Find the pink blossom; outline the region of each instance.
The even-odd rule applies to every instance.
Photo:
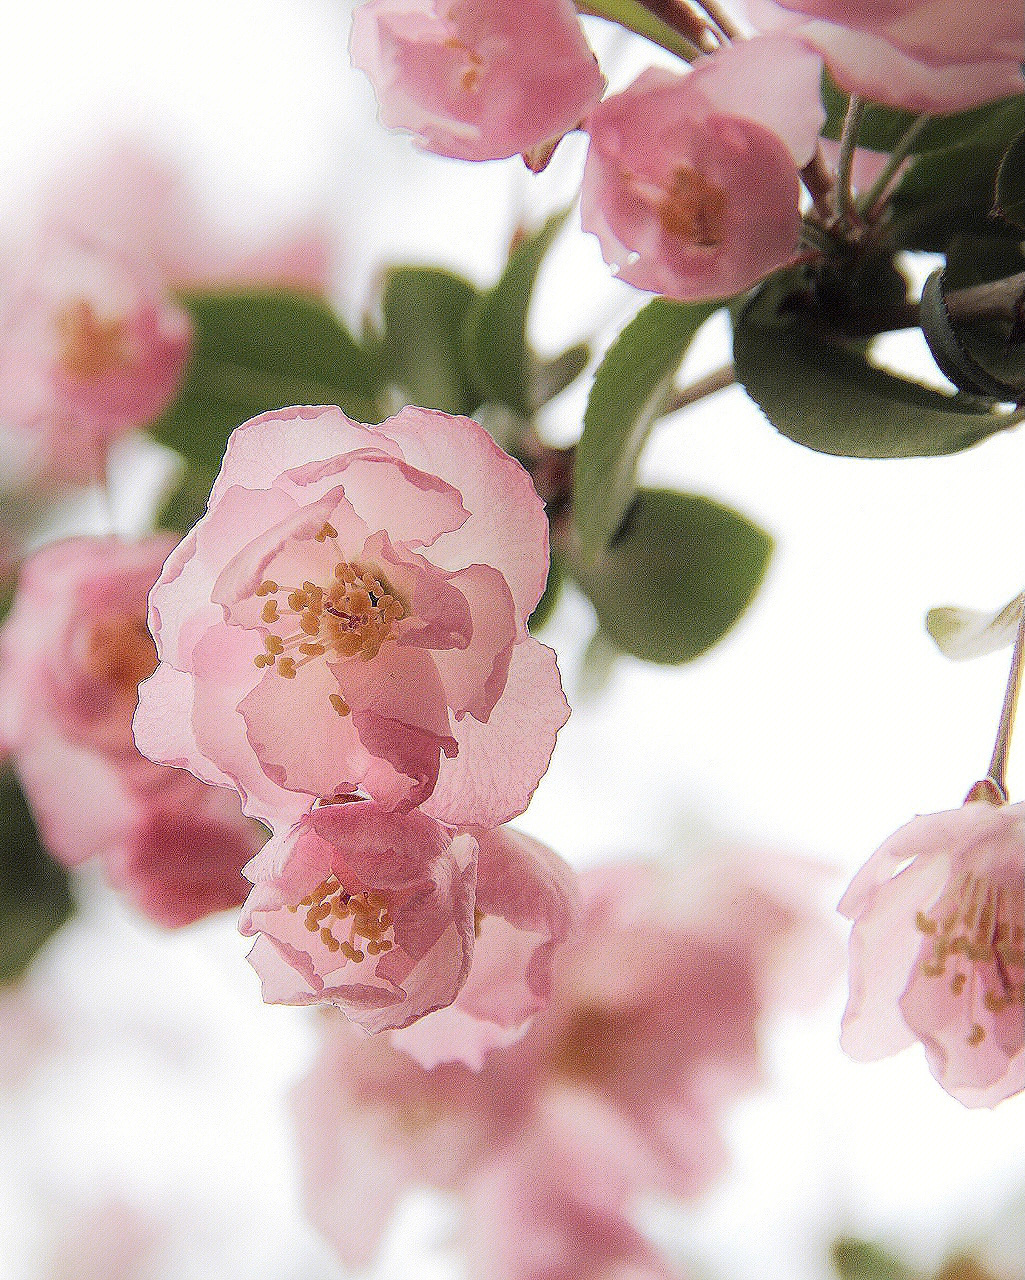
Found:
[[[289,409],[255,418],[232,434],[206,514],[169,558],[151,596],[150,624],[162,663],[142,688],[135,723],[136,742],[152,759],[189,768],[206,781],[236,786],[251,814],[283,827],[308,810],[314,801],[363,791],[390,809],[422,805],[426,813],[453,826],[493,826],[523,811],[550,758],[557,731],[568,715],[553,652],[529,636],[525,624],[544,587],[548,564],[547,522],[528,475],[472,420],[409,407],[375,428],[354,423],[335,407]]]
[[[72,159],[42,190],[34,217],[54,233],[106,248],[133,261],[143,263],[171,288],[282,286],[318,294],[326,292],[332,272],[330,233],[323,220],[314,217],[275,229],[267,236],[253,237],[217,224],[203,207],[182,172],[169,159],[132,140],[118,140]]]
[[[547,847],[524,835],[505,828],[477,833],[478,859],[475,905],[476,940],[471,971],[454,1003],[393,1036],[393,1042],[427,1067],[456,1058],[479,1070],[488,1051],[514,1042],[522,1036],[530,1019],[546,1004],[551,991],[553,962],[572,929],[576,905],[575,879],[569,867]]]
[[[858,94],[874,102],[915,112],[945,113],[961,110],[1021,92],[1021,63],[1025,55],[1025,33],[1014,5],[972,0],[965,4],[949,0],[864,0],[851,4],[835,0],[746,0],[747,11],[760,31],[782,27],[823,56],[833,77],[846,92]]]
[[[383,124],[409,130],[424,148],[439,154],[465,160],[491,160],[545,148],[576,127],[599,100],[604,82],[571,0],[519,0],[515,5],[496,0],[369,0],[355,9],[350,49],[354,64],[368,75],[377,93]]]
[[[648,70],[624,92],[602,101],[587,121],[590,142],[581,195],[582,227],[598,237],[604,257],[628,283],[683,301],[729,296],[750,286],[794,256],[800,231],[798,168],[787,142],[769,127],[730,107],[728,113],[719,105],[715,74],[698,72],[680,77],[662,70]],[[805,129],[800,128],[793,139],[803,155]]]
[[[316,807],[289,832],[272,838],[245,871],[254,886],[241,915],[240,932],[257,938],[249,957],[261,978],[265,1001],[291,1004],[334,1003],[368,1032],[402,1027],[452,1002],[467,976],[473,951],[477,843],[469,835],[456,835],[422,813],[394,814],[369,801]]]
[[[140,680],[153,671],[158,657],[145,625],[146,596],[174,539],[156,534],[135,544],[115,538],[75,538],[49,544],[25,560],[12,609],[0,632],[0,750],[9,752],[44,843],[59,860],[72,866],[94,856],[104,860],[109,878],[154,919],[169,925],[187,924],[210,912],[242,903],[247,886],[240,872],[260,843],[259,828],[242,817],[236,797],[212,791],[185,773],[156,766],[137,752],[130,729]]]
[[[581,879],[583,904],[578,931],[555,952],[551,996],[519,1041],[489,1053],[478,1072],[451,1060],[427,1069],[398,1047],[411,1031],[367,1042],[336,1020],[328,1023],[319,1061],[295,1096],[307,1212],[351,1266],[371,1261],[392,1209],[407,1186],[426,1185],[460,1195],[480,1233],[473,1245],[474,1275],[519,1276],[501,1269],[539,1264],[530,1237],[549,1241],[554,1276],[602,1275],[601,1264],[614,1275],[663,1276],[662,1266],[623,1215],[635,1192],[659,1190],[690,1197],[705,1189],[726,1163],[721,1127],[725,1106],[760,1079],[757,1030],[765,1011],[780,1001],[776,966],[799,936],[812,944],[813,963],[832,965],[826,922],[800,884],[799,867],[769,858],[745,881],[740,859],[733,859],[724,886],[716,875],[673,875],[642,864],[622,864],[587,872]],[[506,1218],[502,1200],[483,1188],[505,1188],[511,1211]],[[498,1271],[482,1270],[490,1238]],[[524,1239],[514,1240],[514,1206],[518,1204]],[[430,1028],[434,1013],[417,1026]]]
[[[1025,931],[1025,804],[995,804],[976,799],[955,810],[916,817],[888,839],[872,856],[850,885],[838,909],[854,923],[850,943],[850,997],[843,1021],[842,1045],[852,1057],[868,1060],[889,1056],[917,1040],[923,1043],[930,1069],[945,1090],[969,1107],[992,1106],[1025,1088],[1025,1023],[1023,1019],[1023,943]]]
[[[171,302],[148,269],[109,250],[51,236],[26,253],[20,273],[0,300],[0,419],[6,429],[25,438],[38,458],[38,469],[59,479],[78,480],[101,474],[108,446],[115,437],[156,417],[172,398],[182,377],[191,341],[191,326],[185,313]]]

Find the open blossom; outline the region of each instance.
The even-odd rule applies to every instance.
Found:
[[[454,1003],[392,1037],[394,1043],[428,1067],[456,1058],[479,1070],[488,1051],[521,1038],[530,1019],[543,1008],[551,993],[553,963],[573,927],[576,908],[576,890],[572,870],[550,849],[527,836],[509,829],[477,832],[478,862],[475,900],[475,946],[471,972]]]
[[[968,1106],[992,1106],[1025,1088],[1025,1044],[1023,948],[1025,944],[1025,804],[1006,805],[975,798],[959,809],[915,818],[888,839],[857,874],[840,903],[840,911],[854,922],[850,944],[851,991],[843,1025],[842,1045],[855,1059],[887,1057],[917,1040],[923,1043],[930,1069],[945,1090]]]
[[[467,1026],[435,1013],[407,1030],[368,1041],[338,1019],[329,1021],[319,1060],[294,1095],[307,1212],[349,1265],[366,1265],[375,1253],[393,1207],[407,1186],[425,1185],[462,1196],[471,1228],[482,1209],[478,1192],[493,1177],[521,1207],[524,1242],[482,1268],[488,1238],[499,1239],[516,1224],[505,1220],[497,1197],[476,1241],[474,1275],[533,1276],[529,1235],[550,1240],[551,1276],[663,1276],[662,1266],[624,1216],[630,1199],[641,1190],[690,1196],[704,1190],[724,1165],[722,1122],[726,1105],[759,1080],[758,1023],[782,996],[775,983],[778,964],[798,936],[809,946],[808,962],[833,969],[835,942],[797,875],[784,865],[745,884],[738,861],[723,884],[711,873],[691,893],[690,878],[631,863],[590,870],[580,878],[582,903],[577,931],[554,955],[550,996],[520,1040],[489,1053],[479,1071],[452,1060],[427,1069],[406,1051],[405,1040],[436,1020],[458,1037]],[[547,1187],[541,1198],[528,1195],[531,1185]],[[543,1178],[543,1168],[559,1172],[551,1184]]]
[[[785,36],[739,43],[700,61],[691,73],[681,76],[662,70],[648,70],[626,90],[601,102],[587,121],[590,142],[581,195],[582,226],[597,236],[605,258],[628,283],[683,301],[729,296],[752,285],[794,256],[800,229],[798,168],[810,159],[823,118],[818,89],[821,61]],[[773,94],[770,87],[785,76],[786,91]]]
[[[354,423],[335,407],[289,409],[260,416],[232,433],[206,514],[169,558],[150,597],[150,623],[162,663],[141,689],[134,733],[141,750],[162,763],[186,766],[206,781],[237,787],[249,812],[280,829],[322,800],[363,792],[390,809],[422,808],[450,826],[494,826],[522,812],[550,759],[557,731],[569,715],[553,652],[529,636],[525,624],[545,585],[548,566],[547,521],[528,475],[472,420],[409,407],[375,428]]]
[[[351,43],[352,62],[367,74],[376,89],[384,124],[409,130],[427,150],[465,160],[489,160],[550,148],[591,110],[601,95],[604,82],[571,0],[519,0],[514,5],[501,0],[368,0],[354,12]]]
[[[1020,92],[1025,40],[1020,8],[1012,3],[989,3],[983,0],[872,0],[745,0],[745,9],[759,30],[784,29],[823,56],[835,81],[848,93],[856,93],[876,103],[916,112],[944,113],[962,110]]]
[[[0,752],[9,752],[44,843],[57,859],[72,866],[94,856],[103,859],[109,878],[161,924],[180,925],[243,901],[247,887],[241,871],[260,845],[259,827],[242,816],[236,796],[212,791],[184,772],[162,768],[139,754],[130,731],[140,681],[154,670],[158,658],[145,624],[146,596],[174,539],[158,534],[133,544],[117,538],[73,538],[47,545],[25,561],[12,608],[0,632]]]
[[[0,298],[0,424],[17,438],[21,436],[38,457],[38,469],[59,479],[80,480],[100,473],[110,441],[130,428],[147,424],[170,402],[182,378],[191,340],[191,325],[185,313],[171,301],[149,268],[111,250],[51,235],[26,254],[19,274]]]
[[[255,885],[243,909],[240,929],[244,935],[257,937],[249,957],[261,978],[266,1001],[295,1004],[334,1003],[368,1032],[408,1025],[425,1014],[450,1004],[465,981],[473,951],[477,843],[470,835],[456,834],[421,813],[391,814],[373,803],[356,801],[317,807],[286,834],[273,837],[245,872]]]

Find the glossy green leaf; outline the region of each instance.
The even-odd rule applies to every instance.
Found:
[[[229,432],[255,414],[294,405],[336,404],[359,421],[376,421],[379,417],[377,398],[381,383],[376,362],[356,342],[331,310],[318,300],[284,291],[246,291],[223,293],[189,293],[183,299],[195,325],[195,340],[183,387],[169,409],[149,428],[156,437],[192,461],[219,467]]]
[[[584,558],[595,558],[617,531],[636,493],[636,464],[652,427],[664,409],[682,360],[697,330],[722,303],[682,304],[659,298],[645,305],[611,346],[598,368],[585,412],[583,432],[576,451],[574,478],[574,520]]]
[[[996,177],[995,210],[1004,220],[1021,230],[1025,228],[1025,131],[1022,131],[1011,143],[1000,164]]]
[[[462,332],[469,309],[479,295],[474,286],[462,277],[438,268],[400,267],[389,272],[385,282],[382,301],[385,329],[381,347],[384,375],[398,389],[403,402],[455,414],[471,414],[480,402],[466,373],[463,359]]]
[[[771,537],[737,512],[707,498],[659,489],[641,489],[614,542],[590,565],[575,557],[571,567],[576,579],[593,604],[603,633],[619,650],[652,662],[672,664],[693,660],[720,640],[747,607],[765,573],[772,547]]]
[[[523,239],[511,254],[503,274],[495,285],[476,299],[467,314],[463,334],[465,355],[469,374],[476,387],[480,401],[494,401],[502,404],[527,417],[532,409],[531,381],[536,358],[527,342],[526,329],[529,306],[540,267],[555,237],[565,221],[568,210],[551,216],[536,233]]]
[[[825,454],[865,458],[891,458],[941,455],[959,452],[1014,424],[1012,415],[992,412],[874,367],[860,350],[828,340],[816,324],[794,277],[781,276],[769,281],[741,312],[734,336],[734,360],[738,378],[775,428],[796,443]]]
[[[927,612],[925,624],[927,631],[943,655],[955,661],[967,660],[993,652],[1013,643],[1025,601],[1025,593],[1017,596],[995,613],[951,606],[934,607]]]
[[[42,847],[30,811],[13,773],[8,769],[0,772],[0,985],[9,984],[17,979],[50,936],[69,918],[74,909],[68,874]]]

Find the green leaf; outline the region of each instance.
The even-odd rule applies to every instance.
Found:
[[[768,281],[741,312],[734,336],[734,359],[738,378],[775,428],[794,442],[829,455],[869,458],[891,458],[943,455],[959,452],[1014,424],[1014,416],[980,409],[977,402],[964,402],[872,366],[858,349],[841,345],[826,338],[794,276],[783,274]]]
[[[997,174],[1009,144],[1025,127],[1025,95],[1018,95],[983,109],[984,118],[975,129],[953,138],[945,145],[917,156],[898,185],[891,202],[892,222],[886,234],[891,247],[943,252],[957,234],[993,235],[1002,229],[992,216],[996,192]]]
[[[172,405],[150,428],[155,437],[195,462],[219,466],[229,432],[255,414],[294,405],[336,404],[361,422],[378,420],[379,369],[326,305],[317,300],[280,290],[186,294],[182,299],[195,325],[195,341],[184,384]]]
[[[996,178],[995,213],[1019,229],[1025,229],[1025,130],[1014,138],[1001,161]]]
[[[931,608],[926,616],[926,629],[942,654],[951,660],[964,661],[993,652],[1013,643],[1025,601],[1025,593],[1021,593],[996,613],[949,606]]]
[[[575,524],[584,559],[594,559],[617,531],[635,495],[636,464],[653,425],[663,411],[682,360],[696,332],[722,303],[681,304],[658,298],[645,305],[610,347],[597,371],[585,413],[583,432],[576,451],[573,487]]]
[[[1006,128],[1007,110],[1017,104],[1018,95],[966,111],[934,117],[915,138],[910,149],[912,155],[951,146],[993,131],[1002,134]],[[866,102],[858,134],[859,146],[882,152],[891,152],[918,118],[915,113],[889,108]],[[836,141],[840,138],[849,99],[825,71],[822,80],[822,99],[828,117],[821,135]]]
[[[463,332],[465,357],[480,401],[493,401],[504,404],[524,416],[529,416],[532,408],[531,380],[536,359],[527,342],[526,325],[530,302],[539,269],[545,256],[568,214],[568,210],[553,214],[535,234],[524,239],[511,254],[507,266],[495,286],[479,296],[469,308]]]
[[[623,26],[626,30],[634,32],[657,44],[687,61],[691,61],[699,55],[699,50],[637,0],[575,0],[576,8],[583,14],[599,17]]]
[[[385,325],[381,354],[385,376],[398,387],[405,403],[456,414],[470,415],[479,402],[463,365],[462,332],[468,310],[479,295],[474,286],[461,277],[438,268],[399,267],[389,272],[385,282],[382,303]]]
[[[157,516],[157,527],[185,535],[205,512],[207,503],[217,472],[217,467],[198,464],[188,464],[167,497]]]
[[[559,394],[580,376],[591,359],[591,349],[588,343],[581,343],[568,348],[557,356],[548,360],[535,360],[531,393],[532,406],[535,411]]]
[[[7,769],[0,774],[0,986],[16,980],[50,936],[69,918],[74,909],[68,874],[42,847],[30,811],[13,773]]]
[[[695,659],[722,638],[746,608],[764,575],[772,547],[771,537],[740,514],[708,498],[659,489],[641,489],[619,534],[593,565],[574,559],[571,567],[576,579],[593,604],[605,636],[620,650],[651,662],[674,664]]]
[[[565,577],[560,561],[553,552],[551,556],[548,578],[545,589],[536,607],[528,620],[528,626],[531,632],[535,634],[544,627],[550,618],[560,598]]]
[[[851,1237],[841,1237],[832,1245],[831,1258],[834,1269],[841,1280],[912,1280],[914,1273],[894,1256],[878,1245]]]

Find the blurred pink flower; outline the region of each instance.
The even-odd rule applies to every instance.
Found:
[[[750,286],[794,256],[800,231],[798,163],[805,163],[821,114],[816,80],[814,104],[806,92],[807,70],[819,64],[790,42],[752,42],[735,54],[715,54],[684,77],[662,70],[648,70],[626,90],[601,102],[587,121],[590,142],[581,195],[582,228],[597,235],[604,257],[629,284],[683,301],[727,297]],[[756,96],[760,67],[778,70],[781,47],[795,64],[796,97]],[[799,104],[783,137],[783,102]],[[759,102],[766,104],[768,125],[759,118]]]
[[[477,844],[471,836],[455,834],[421,813],[391,814],[372,802],[356,801],[317,807],[286,834],[273,837],[245,871],[254,886],[241,914],[240,931],[257,939],[248,957],[260,976],[266,1002],[296,1004],[333,1003],[368,1032],[406,1026],[427,1013],[450,1004],[465,981],[473,952]]]
[[[494,826],[523,811],[551,756],[557,731],[568,715],[553,652],[529,636],[525,624],[544,587],[548,568],[548,530],[543,508],[526,473],[472,420],[409,407],[375,428],[354,423],[335,407],[289,409],[260,416],[233,432],[205,515],[169,558],[150,598],[150,622],[162,663],[141,689],[134,733],[141,750],[160,762],[186,766],[206,781],[237,787],[249,812],[279,828],[289,825],[315,801],[363,791],[389,809],[415,807],[454,826]]]
[[[247,888],[240,871],[260,844],[259,827],[242,817],[236,797],[211,791],[184,772],[157,767],[135,749],[131,728],[139,682],[156,667],[156,651],[145,624],[146,595],[174,541],[166,535],[155,535],[133,544],[116,538],[74,538],[49,544],[24,561],[13,606],[0,632],[0,752],[9,752],[45,844],[64,864],[73,865],[94,856],[104,859],[109,877],[151,917],[169,925],[186,924],[214,910],[241,904]]]
[[[191,325],[185,313],[170,301],[159,278],[149,268],[104,247],[50,235],[25,253],[16,276],[0,298],[0,421],[7,432],[22,438],[32,457],[31,469],[48,479],[76,481],[103,476],[107,450],[115,437],[156,417],[172,398],[181,382],[191,341]]]
[[[497,1199],[473,1246],[479,1264],[493,1238],[496,1268],[533,1266],[530,1237],[549,1239],[554,1276],[603,1275],[599,1264],[659,1277],[662,1265],[622,1215],[635,1192],[657,1190],[690,1197],[706,1188],[726,1162],[721,1127],[725,1106],[760,1080],[757,1028],[767,1009],[806,992],[781,992],[771,974],[799,936],[809,947],[805,960],[816,968],[836,969],[837,949],[825,915],[813,906],[819,885],[803,885],[797,864],[762,858],[754,863],[748,892],[739,858],[727,873],[727,892],[715,875],[699,876],[696,892],[687,873],[675,877],[644,864],[621,864],[583,874],[581,928],[555,954],[552,995],[520,1041],[490,1053],[479,1072],[451,1060],[428,1069],[396,1047],[416,1029],[366,1042],[334,1019],[313,1071],[295,1095],[307,1212],[351,1266],[371,1260],[395,1204],[407,1185],[427,1185],[464,1196],[471,1226],[481,1212],[482,1185],[506,1188],[510,1204],[520,1204],[523,1239],[516,1247],[503,1233],[515,1228]],[[447,1019],[446,1011],[428,1016],[417,1028]],[[505,1279],[521,1270],[472,1272]]]
[[[546,1004],[551,992],[553,962],[573,927],[576,905],[575,877],[569,867],[545,845],[508,828],[476,833],[478,847],[473,964],[468,977],[454,1003],[391,1037],[394,1043],[428,1067],[450,1060],[461,1060],[479,1070],[490,1049],[515,1042],[524,1034],[528,1021]]]
[[[1025,1088],[1025,1046],[1023,946],[1025,942],[1025,804],[1005,805],[974,799],[958,809],[914,818],[886,841],[857,874],[838,909],[854,923],[850,941],[850,999],[844,1016],[842,1044],[851,1057],[868,1060],[889,1056],[917,1040],[923,1043],[930,1069],[945,1090],[969,1107],[992,1106]]]
[[[586,41],[576,9],[570,0],[519,0],[513,5],[500,0],[368,0],[354,12],[351,42],[352,60],[374,84],[384,125],[410,130],[423,147],[441,155],[467,160],[497,159],[548,147],[577,126],[599,100],[604,83],[595,58]]]
[[[746,10],[759,30],[783,28],[823,56],[833,77],[844,90],[882,104],[915,112],[947,113],[976,106],[1022,91],[1021,64],[1025,54],[1025,36],[1020,11],[1014,4],[970,0],[856,0],[745,0]]]
[[[36,216],[48,229],[91,244],[100,244],[145,266],[171,288],[195,288],[276,286],[323,294],[331,281],[333,252],[329,227],[319,217],[273,229],[269,233],[255,237],[218,225],[201,205],[183,173],[173,162],[140,142],[115,140],[74,158],[43,188]]]

